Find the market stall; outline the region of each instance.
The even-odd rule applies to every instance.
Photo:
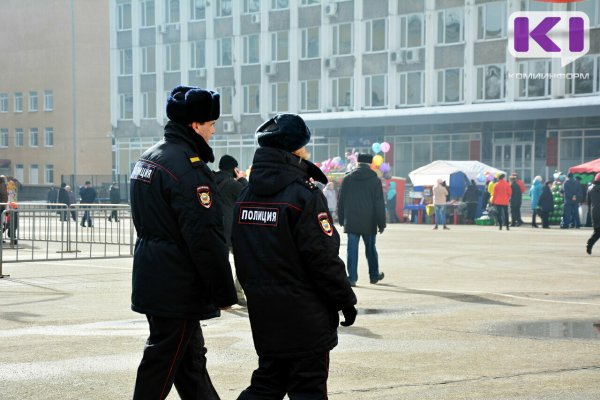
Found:
[[[582,179],[581,178],[581,183],[586,184],[592,181],[595,174],[600,173],[600,158],[595,160],[594,160],[569,168],[568,172],[576,175],[580,175]]]

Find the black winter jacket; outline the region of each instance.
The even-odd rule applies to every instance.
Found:
[[[138,235],[135,247],[132,282],[132,309],[137,312],[169,318],[192,319],[205,319],[219,316],[219,308],[234,305],[237,301],[225,240],[222,234],[222,214],[215,198],[217,194],[212,172],[205,163],[214,160],[212,150],[204,140],[189,128],[170,121],[166,126],[164,138],[144,153],[134,167],[131,177],[131,205],[133,221]]]
[[[376,173],[370,169],[369,164],[359,163],[357,168],[348,174],[343,180],[338,201],[338,212],[339,222],[344,228],[344,232],[356,234],[365,234],[372,235],[377,234],[377,229],[382,229],[386,227],[386,222],[385,207],[383,197],[383,192],[381,182]]]
[[[592,224],[594,228],[600,228],[600,183],[595,183],[589,191],[588,190],[587,197],[588,203],[590,207],[592,219]]]
[[[513,181],[511,184],[512,194],[511,192],[510,203],[511,207],[520,207],[522,204],[522,193],[520,188],[516,181]]]
[[[233,221],[233,208],[235,203],[243,188],[247,186],[248,182],[245,178],[241,178],[238,180],[234,179],[232,172],[228,171],[219,171],[215,173],[215,181],[217,185],[219,196],[218,197],[223,214],[223,220],[224,234],[228,247],[231,247],[231,228]]]
[[[338,257],[340,242],[339,236],[332,223],[325,198],[321,191],[309,181],[310,177],[325,184],[328,180],[316,166],[284,150],[265,147],[256,150],[248,186],[242,192],[234,208],[234,221],[232,234],[236,271],[247,298],[249,314],[255,348],[259,356],[288,358],[330,351],[337,343],[338,310],[356,304],[356,298],[348,282],[343,261]]]
[[[554,201],[552,193],[550,188],[546,185],[544,185],[542,189],[542,192],[538,201],[538,207],[541,211],[548,212],[552,212],[554,208]]]

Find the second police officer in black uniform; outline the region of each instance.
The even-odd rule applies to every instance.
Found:
[[[207,143],[214,133],[214,125],[220,114],[219,93],[195,87],[180,86],[173,89],[168,99],[166,111],[169,121],[165,127],[164,138],[144,153],[134,167],[131,177],[131,202],[132,216],[138,238],[135,247],[132,282],[132,310],[146,315],[149,325],[150,333],[137,374],[134,399],[165,399],[174,383],[181,399],[219,400],[206,369],[206,349],[199,321],[220,316],[220,310],[237,303],[226,243],[222,231],[222,214],[215,198],[216,185],[207,163],[214,161],[213,151]]]
[[[301,117],[291,114],[279,114],[259,126],[256,135],[260,146],[254,156],[248,187],[243,190],[234,209],[234,222],[232,230],[233,247],[237,274],[245,292],[255,348],[259,357],[258,369],[253,372],[250,385],[237,399],[281,399],[287,394],[291,400],[326,399],[330,350],[337,345],[338,311],[342,311],[345,318],[344,326],[352,325],[356,317],[356,298],[346,277],[344,263],[338,256],[340,243],[339,236],[333,225],[324,195],[310,180],[327,184],[327,177],[309,160],[304,146],[310,141],[310,132]]]

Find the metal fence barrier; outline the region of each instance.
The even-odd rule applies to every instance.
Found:
[[[19,203],[16,209],[0,204],[2,211],[0,218],[2,225],[2,244],[0,248],[0,277],[3,277],[2,268],[3,263],[73,259],[84,258],[88,259],[95,258],[128,257],[133,255],[135,229],[132,222],[129,204],[77,204],[69,207],[63,204]]]

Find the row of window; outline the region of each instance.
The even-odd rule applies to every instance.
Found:
[[[551,62],[547,60],[534,60],[518,64],[518,74],[508,75],[503,64],[482,65],[476,67],[476,82],[473,87],[475,91],[473,98],[476,102],[499,101],[506,99],[507,85],[516,79],[519,84],[515,87],[517,99],[541,99],[550,97],[552,93],[551,80]],[[580,58],[567,67],[566,74],[577,74],[576,78],[572,76],[565,79],[564,93],[568,95],[587,95],[600,93],[600,59],[598,55],[591,55]],[[456,104],[464,102],[464,68],[450,68],[437,71],[432,83],[437,85],[436,104]],[[397,83],[397,107],[423,106],[426,100],[425,95],[426,85],[429,84],[424,71],[398,73]],[[367,109],[388,107],[388,75],[382,74],[364,76],[363,89],[364,97],[360,106]],[[354,77],[340,77],[329,80],[330,107],[336,112],[354,109]],[[305,112],[322,110],[323,106],[321,91],[325,82],[318,80],[299,81],[298,102],[299,110]],[[290,95],[289,82],[270,83],[269,109],[276,113],[290,111]],[[242,86],[242,114],[260,114],[260,83]],[[141,118],[156,118],[157,102],[163,104],[163,98],[157,99],[157,92],[141,92]],[[221,95],[221,111],[223,115],[231,115],[233,111],[233,97],[234,89],[231,85],[217,88]],[[134,94],[120,94],[120,119],[133,119]]]
[[[13,95],[13,112],[19,113],[24,111],[24,96],[23,92],[15,92]],[[34,112],[38,111],[39,103],[37,91],[30,91],[28,95],[28,112]],[[53,90],[45,90],[43,99],[44,103],[44,111],[53,111],[54,105]],[[3,92],[5,93],[0,93],[0,113],[5,113],[9,112],[9,93]]]
[[[13,142],[13,146],[17,148],[24,147],[25,141],[25,132],[23,128],[15,128],[14,131]],[[29,128],[29,139],[28,141],[29,147],[40,147],[39,128]],[[44,147],[54,147],[54,130],[51,126],[44,129]],[[8,148],[10,144],[9,128],[0,128],[0,148]]]
[[[54,184],[54,167],[52,164],[48,164],[44,165],[44,181],[40,183],[39,174],[40,166],[37,164],[29,164],[29,173],[28,180],[26,183],[24,177],[25,166],[22,164],[15,164],[14,176],[19,182],[31,184]]]
[[[478,24],[478,39],[486,39],[500,37],[506,33],[506,1],[497,1],[477,6]],[[455,41],[460,41],[464,20],[464,7],[441,10],[438,13],[438,43],[448,43],[444,40]],[[585,12],[589,16],[591,26],[597,25],[600,21],[600,4],[595,1],[587,1],[568,5],[568,10]],[[148,27],[156,25],[156,9],[155,0],[142,0],[140,4],[140,26]],[[132,29],[132,3],[127,3],[117,4],[117,29],[121,31]],[[181,8],[180,0],[166,0],[164,3],[165,23],[179,23],[181,19]],[[206,19],[207,0],[191,0],[189,12],[190,20],[202,20]],[[214,9],[215,17],[228,17],[232,15],[232,0],[216,0]],[[521,10],[534,11],[548,11],[552,9],[552,5],[528,0],[521,0]],[[260,13],[260,0],[244,0],[243,9],[244,14]],[[271,10],[288,9],[290,5],[289,0],[271,0]],[[320,0],[301,0],[301,6],[319,4]]]

